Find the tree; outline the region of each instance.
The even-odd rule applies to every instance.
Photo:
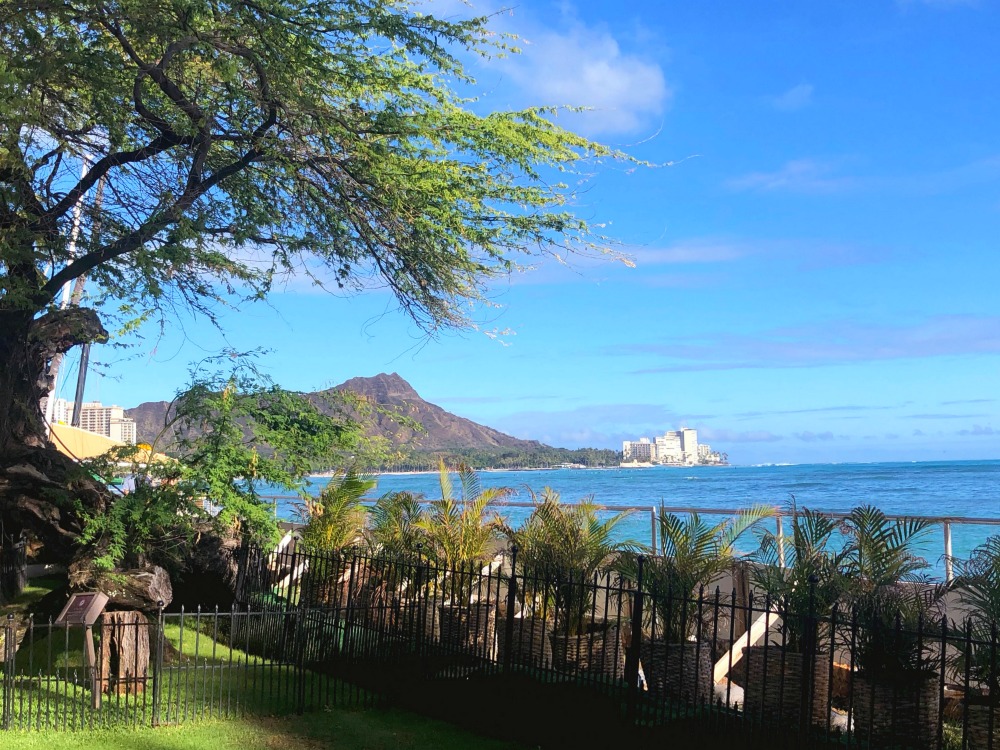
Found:
[[[603,239],[566,209],[573,190],[551,177],[585,158],[621,156],[550,123],[547,107],[479,115],[455,88],[469,81],[460,56],[505,54],[509,42],[491,35],[485,18],[453,22],[421,14],[401,0],[253,0],[107,0],[22,0],[0,4],[0,285],[0,509],[8,528],[49,527],[48,541],[72,537],[71,499],[101,510],[101,490],[81,479],[70,488],[70,469],[47,447],[39,403],[49,389],[51,359],[79,342],[107,340],[106,322],[127,326],[184,308],[213,319],[219,306],[263,298],[283,275],[304,274],[336,289],[359,291],[375,281],[392,291],[401,306],[428,332],[469,323],[469,304],[484,300],[488,279],[517,269],[524,254],[602,251]],[[59,308],[57,298],[65,284],[87,278],[90,307]]]
[[[162,431],[151,445],[119,447],[81,466],[88,473],[106,480],[123,473],[131,474],[130,490],[95,509],[79,502],[73,510],[81,525],[70,575],[75,586],[115,591],[114,604],[141,602],[149,580],[165,587],[178,575],[189,580],[215,575],[226,578],[232,560],[199,550],[203,542],[226,544],[238,535],[265,547],[276,542],[280,533],[272,502],[260,494],[261,487],[297,492],[308,508],[307,476],[334,463],[376,463],[384,457],[384,441],[363,435],[357,422],[343,416],[335,417],[320,410],[308,396],[279,388],[256,370],[251,361],[243,357],[229,372],[193,372],[191,384],[170,404]],[[346,481],[334,479],[314,510],[320,521],[308,534],[326,537],[349,524],[351,511],[366,513],[355,501],[372,485],[350,471]],[[331,400],[340,397],[345,403],[326,403],[330,411],[353,405],[347,394],[327,394]],[[160,588],[157,596],[145,596],[147,606],[169,596]],[[181,459],[163,455],[167,449]],[[348,495],[346,505],[338,498]]]

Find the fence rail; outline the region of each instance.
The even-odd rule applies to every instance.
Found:
[[[889,520],[913,519],[923,521],[940,530],[941,534],[940,560],[944,566],[938,573],[944,572],[944,580],[950,581],[954,580],[953,560],[955,556],[952,531],[957,527],[990,527],[995,532],[1000,531],[1000,517],[934,516],[921,515],[885,514]],[[657,515],[662,507],[641,504],[617,505],[596,505],[602,512],[618,512],[627,511],[649,517],[648,547],[653,555],[662,550],[662,541],[658,537]],[[708,516],[735,516],[746,508],[733,508],[674,506],[663,506],[666,512],[685,515],[691,513]],[[784,522],[792,517],[784,506],[770,506],[773,514],[772,521],[776,535],[783,538]],[[276,517],[279,503],[294,503],[300,500],[297,496],[279,495],[262,495],[261,500],[272,503]],[[533,502],[505,501],[497,506],[499,510],[507,509],[530,510],[536,506]],[[850,513],[820,511],[817,515],[838,520],[846,519]],[[977,543],[967,544],[966,554]],[[375,500],[365,500],[365,504],[372,507]],[[429,504],[434,500],[427,498],[422,503]],[[566,506],[571,506],[575,503],[562,503]],[[642,543],[646,544],[646,539],[638,539]],[[978,542],[986,540],[984,535]],[[300,525],[291,521],[292,526]]]
[[[923,750],[1000,750],[1000,693],[995,682],[1000,656],[996,623],[985,632],[945,617],[871,627],[854,612],[834,608],[793,611],[785,603],[741,592],[739,586],[680,592],[655,588],[642,561],[631,574],[607,569],[583,576],[524,569],[513,549],[481,564],[447,569],[420,555],[404,558],[353,554],[321,555],[290,548],[276,554],[246,546],[239,550],[238,604],[230,611],[158,612],[134,619],[110,612],[91,629],[9,617],[3,627],[3,697],[0,727],[7,729],[67,729],[103,725],[154,725],[250,714],[276,714],[381,701],[491,723],[497,706],[511,705],[503,729],[540,745],[593,746],[605,728],[621,741],[625,731],[721,738],[747,748],[919,748]],[[94,663],[84,661],[86,637],[98,642]],[[911,658],[910,668],[893,667],[892,654]]]

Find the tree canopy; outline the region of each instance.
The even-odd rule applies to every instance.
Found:
[[[582,160],[623,156],[553,124],[549,107],[483,114],[462,92],[471,81],[465,66],[470,59],[513,52],[510,39],[491,33],[486,18],[452,21],[425,14],[405,0],[8,0],[0,3],[0,298],[0,510],[11,528],[25,527],[24,518],[53,519],[51,484],[66,487],[67,470],[47,446],[40,405],[52,382],[52,361],[77,343],[107,340],[112,322],[121,330],[186,310],[215,319],[220,306],[263,298],[287,274],[304,275],[334,290],[359,291],[381,285],[427,332],[468,324],[492,277],[509,273],[536,253],[604,252],[604,240],[571,211],[573,188],[558,178]],[[60,306],[61,289],[87,279],[83,306]]]
[[[374,278],[391,289],[403,307],[426,328],[467,323],[465,301],[480,299],[485,279],[517,268],[519,254],[564,245],[594,248],[588,226],[566,210],[569,187],[547,179],[547,167],[563,168],[589,155],[612,155],[607,149],[553,125],[542,108],[478,115],[455,89],[466,79],[461,56],[499,54],[508,48],[480,19],[452,22],[421,14],[399,0],[265,0],[233,3],[214,0],[122,0],[118,2],[28,0],[5,4],[0,14],[0,204],[2,255],[0,308],[43,312],[66,283],[85,275],[117,309],[140,315],[181,303],[211,315],[212,302],[230,293],[264,296],[281,273],[312,273],[318,282],[354,289]],[[73,209],[82,198],[82,214],[72,251]]]

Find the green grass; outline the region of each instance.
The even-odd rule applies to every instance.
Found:
[[[18,618],[30,611],[35,603],[47,594],[66,584],[66,578],[62,575],[46,576],[30,579],[25,589],[16,598],[0,607],[0,616],[5,621],[8,614],[13,614]]]
[[[298,705],[295,668],[230,647],[216,639],[212,619],[185,618],[183,631],[177,618],[170,618],[163,627],[167,642],[160,685],[160,721],[164,724],[249,714],[268,715],[291,713]],[[109,727],[150,723],[153,713],[151,678],[139,694],[104,696],[100,710],[91,710],[91,688],[84,678],[83,628],[38,628],[22,642],[14,661],[15,685],[11,707],[13,727],[58,728]],[[324,678],[306,670],[304,690],[309,706],[321,706],[335,702],[331,693],[336,687]],[[275,615],[270,626],[257,631],[256,641],[266,644],[282,636],[281,617]]]
[[[526,746],[485,739],[444,723],[400,711],[369,710],[365,711],[335,710],[290,717],[208,721],[192,725],[152,729],[122,730],[109,729],[78,732],[0,732],[0,741],[5,750],[200,750],[284,750],[334,748],[338,750],[463,750],[474,747],[478,750],[517,750]]]

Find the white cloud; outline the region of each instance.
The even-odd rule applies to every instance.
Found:
[[[644,369],[641,373],[810,367],[857,362],[967,355],[1000,355],[1000,316],[938,315],[907,325],[884,325],[848,320],[773,329],[755,334],[738,334],[726,332],[697,337],[680,337],[655,344],[623,344],[609,348],[609,353],[661,355],[669,363],[664,367]]]
[[[748,431],[740,431],[728,429],[716,429],[705,427],[699,427],[699,437],[701,441],[713,443],[741,443],[774,442],[783,440],[782,436],[764,430]]]
[[[589,109],[582,112],[561,111],[558,116],[563,126],[590,136],[641,133],[659,126],[658,119],[669,103],[672,95],[660,65],[648,56],[623,50],[623,46],[640,41],[635,35],[627,40],[618,38],[603,26],[587,24],[579,19],[574,5],[567,1],[560,3],[558,21],[545,22],[527,6],[504,5],[498,0],[418,0],[416,6],[421,12],[453,20],[490,15],[489,29],[498,33],[513,34],[517,39],[511,43],[520,49],[520,54],[494,57],[485,62],[469,60],[470,65],[481,63],[517,86],[515,107],[530,106],[581,107]],[[662,49],[662,40],[658,40],[657,48]]]
[[[587,26],[573,21],[566,29],[540,29],[523,33],[522,54],[507,60],[505,66],[527,100],[534,104],[587,107],[589,112],[559,114],[572,122],[572,128],[594,135],[634,133],[653,126],[668,104],[672,94],[657,63],[623,51],[618,40],[606,30]]]
[[[809,84],[800,84],[791,88],[779,95],[771,99],[772,106],[779,111],[789,112],[799,110],[807,106],[811,103],[814,87]]]
[[[735,242],[717,241],[706,239],[695,239],[682,241],[666,247],[658,248],[642,248],[628,251],[639,267],[678,264],[707,264],[731,261],[747,256],[753,252],[752,248]]]
[[[824,193],[837,192],[854,186],[856,182],[853,178],[836,176],[834,164],[814,159],[797,159],[786,162],[780,169],[770,172],[755,172],[729,180],[727,186],[735,190],[744,190],[768,192],[775,191],[814,193]]]

